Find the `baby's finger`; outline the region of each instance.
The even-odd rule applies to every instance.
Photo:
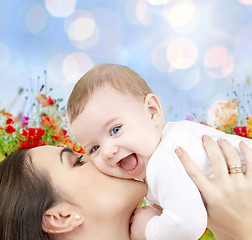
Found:
[[[204,192],[206,188],[207,190],[209,183],[210,185],[209,180],[196,164],[195,164],[187,153],[183,148],[179,147],[177,147],[175,151],[175,152],[181,161],[187,173],[199,189],[204,195]]]
[[[244,155],[246,160],[246,175],[248,176],[252,176],[252,150],[246,143],[242,142],[239,145],[240,149]]]
[[[227,165],[222,153],[220,149],[216,143],[214,142],[212,138],[206,135],[205,134],[202,138],[204,148],[212,164],[213,170],[215,177],[227,176],[228,174]]]

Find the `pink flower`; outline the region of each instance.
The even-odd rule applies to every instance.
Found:
[[[28,125],[29,121],[29,117],[27,116],[22,116],[21,122],[22,120],[22,125],[23,127]]]
[[[43,107],[49,106],[53,106],[54,105],[54,101],[53,100],[50,96],[47,96],[43,93],[39,93],[41,94],[38,94],[36,98],[38,101],[42,106]]]
[[[194,121],[194,117],[190,115],[189,114],[186,118],[186,120],[193,121]]]

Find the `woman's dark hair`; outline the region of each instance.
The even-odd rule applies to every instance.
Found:
[[[28,153],[26,149],[22,149],[12,154],[3,160],[0,164],[0,240],[51,240],[55,238],[42,230],[42,217],[44,212],[55,204],[58,198],[45,173],[35,170],[32,164]]]

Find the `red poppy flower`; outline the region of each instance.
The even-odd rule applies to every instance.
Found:
[[[28,128],[28,137],[31,138],[39,138],[43,136],[45,132],[45,130],[41,128]]]
[[[11,124],[15,123],[14,122],[14,119],[12,118],[8,118],[6,121],[6,125]]]
[[[59,138],[57,135],[52,135],[52,137],[54,140],[58,142]]]
[[[51,118],[47,116],[43,116],[41,122],[40,121],[41,126],[46,126],[47,124],[50,128],[55,129],[57,128],[54,126],[55,120],[54,118]]]
[[[29,136],[28,135],[28,131],[24,128],[23,127],[23,131],[21,135],[25,137]]]
[[[67,134],[67,130],[63,129],[62,129],[56,133],[58,134],[56,135],[52,135],[52,138],[56,140],[54,141],[61,142],[66,145],[67,145],[68,139],[69,141],[70,136],[65,135]]]
[[[34,148],[34,147],[46,145],[46,143],[43,139],[42,141],[42,136],[44,135],[45,131],[44,129],[38,128],[30,128],[27,130],[23,129],[23,131],[22,135],[28,139],[24,141],[20,139],[21,144],[19,148],[17,149],[30,148]]]
[[[47,99],[48,104],[50,105],[54,105],[54,102],[52,98],[50,97],[52,96],[48,96]]]
[[[44,141],[24,141],[20,140],[21,144],[18,148],[19,150],[25,148],[26,148],[30,149],[35,147],[42,146],[46,145],[46,142]]]
[[[16,131],[15,127],[13,125],[9,124],[9,126],[8,124],[5,130],[7,133],[11,134]]]
[[[247,137],[247,131],[246,126],[237,126],[233,129],[236,134],[243,137]]]

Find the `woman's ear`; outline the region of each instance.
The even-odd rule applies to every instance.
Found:
[[[151,118],[152,119],[160,123],[161,122],[163,121],[163,114],[161,105],[159,100],[157,96],[151,93],[152,94],[148,94],[145,98],[145,103],[144,101],[145,107],[149,113]]]
[[[42,227],[43,231],[48,233],[55,234],[71,232],[72,231],[79,226],[84,223],[84,219],[79,216],[74,210],[69,203],[60,203],[44,212],[42,219]]]

